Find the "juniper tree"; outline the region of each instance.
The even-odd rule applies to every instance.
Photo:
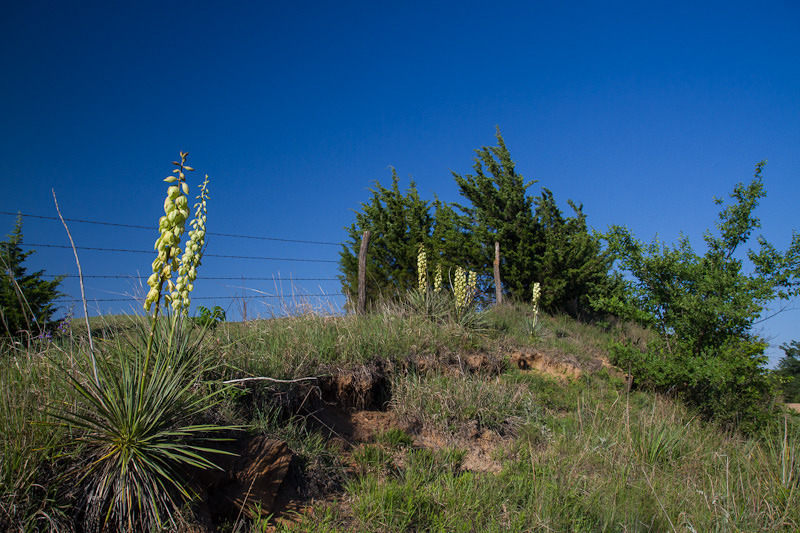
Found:
[[[541,244],[537,238],[537,229],[533,214],[533,198],[527,194],[527,189],[537,181],[525,182],[523,176],[516,172],[514,163],[498,128],[496,135],[498,146],[478,149],[473,167],[475,174],[460,175],[452,173],[462,196],[470,203],[466,205],[453,204],[462,212],[458,219],[462,232],[471,235],[471,246],[464,250],[461,260],[471,265],[484,280],[492,278],[495,242],[501,242],[501,270],[505,290],[514,298],[521,300],[529,297],[532,285],[536,281],[535,258],[541,251]]]
[[[5,241],[0,241],[0,320],[0,334],[14,336],[27,332],[35,335],[46,331],[56,310],[54,302],[61,294],[57,289],[64,277],[59,276],[50,281],[42,280],[43,270],[28,274],[24,262],[34,251],[23,251],[21,247],[23,238],[22,227],[22,217],[18,215],[14,229]]]
[[[351,302],[357,301],[358,281],[358,254],[363,233],[368,229],[371,233],[366,264],[367,292],[367,302],[374,302],[381,297],[392,298],[413,288],[417,282],[416,270],[418,245],[428,243],[434,221],[430,211],[430,202],[421,199],[413,179],[405,193],[400,191],[398,174],[392,168],[392,184],[388,189],[376,181],[374,188],[370,189],[372,196],[369,202],[361,204],[361,211],[356,211],[356,221],[347,228],[348,240],[340,253],[340,269],[342,273],[339,277],[343,291]]]
[[[547,309],[567,312],[574,315],[591,309],[591,301],[596,297],[609,295],[620,288],[618,277],[609,274],[613,261],[609,252],[602,249],[600,237],[588,228],[582,204],[577,206],[571,199],[567,203],[576,215],[566,218],[557,205],[551,191],[543,187],[542,193],[535,200],[535,219],[539,249],[534,261],[537,279],[542,282],[542,306]]]
[[[469,264],[479,272],[487,285],[491,283],[494,258],[494,243],[499,241],[501,253],[501,278],[506,293],[516,300],[529,300],[534,283],[541,282],[542,298],[540,306],[551,311],[564,311],[574,315],[590,309],[590,299],[613,292],[618,284],[615,277],[609,274],[612,262],[608,253],[602,250],[599,237],[589,230],[582,208],[571,201],[567,202],[576,214],[566,218],[557,206],[552,192],[545,188],[536,199],[526,192],[536,181],[526,181],[517,171],[499,130],[496,135],[497,147],[484,147],[476,151],[475,174],[463,176],[453,173],[461,193],[471,204],[465,206],[454,204],[463,213],[454,217],[455,229],[448,229],[448,234],[458,237],[468,235],[467,243],[458,247],[461,262]]]
[[[796,403],[800,402],[800,341],[794,340],[787,344],[780,345],[785,355],[780,360],[775,374],[782,378],[781,389],[783,392],[785,402],[790,403]]]

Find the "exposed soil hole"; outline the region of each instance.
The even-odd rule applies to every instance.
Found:
[[[225,454],[213,454],[212,461],[219,466],[221,470],[199,469],[189,473],[202,503],[197,509],[199,521],[207,529],[222,521],[234,521],[241,517],[254,518],[274,512],[279,491],[289,470],[294,455],[285,442],[261,436],[243,436],[231,442],[219,443],[219,447]]]
[[[385,409],[391,397],[391,385],[387,375],[387,363],[380,362],[349,369],[338,369],[329,376],[320,378],[317,385],[320,391],[322,400],[330,404],[334,404],[346,410],[363,410],[367,409],[380,410]]]
[[[359,411],[347,411],[335,405],[327,405],[322,408],[306,415],[308,426],[324,435],[329,439],[339,443],[341,449],[346,450],[357,444],[373,441],[376,435],[394,429],[400,429],[407,432],[411,430],[407,424],[399,420],[392,411],[363,410]]]
[[[447,374],[464,373],[479,373],[487,375],[498,375],[507,369],[506,359],[500,354],[494,354],[479,352],[462,356],[457,354],[416,354],[408,356],[400,363],[401,367],[399,370],[406,373],[426,374],[431,372]]]

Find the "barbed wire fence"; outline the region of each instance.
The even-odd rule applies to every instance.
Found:
[[[338,265],[337,256],[341,243],[318,240],[309,240],[280,237],[211,232],[207,233],[213,243],[219,240],[233,240],[260,241],[281,245],[314,247],[315,251],[312,257],[297,257],[290,254],[248,255],[232,253],[203,253],[203,268],[209,276],[200,275],[198,286],[191,297],[192,301],[207,307],[222,303],[221,307],[234,311],[232,318],[243,319],[253,318],[252,313],[248,317],[248,308],[254,301],[262,303],[268,317],[308,311],[341,312],[344,308],[345,296],[338,284],[340,280],[331,273],[333,265]],[[118,312],[125,312],[123,304],[130,303],[132,309],[139,308],[146,292],[144,282],[151,273],[90,273],[83,276],[84,280],[91,280],[105,283],[104,288],[96,287],[87,300],[99,308],[101,304]],[[253,268],[243,269],[241,275],[229,275],[231,260],[240,260],[290,263],[303,266],[304,272],[313,269],[311,273],[284,277],[279,270],[273,270],[272,275],[253,275]],[[107,254],[147,254],[155,257],[155,251],[146,249],[77,245],[76,251]],[[131,230],[156,231],[156,227],[96,220],[65,218],[65,222]],[[42,277],[52,279],[60,276],[67,282],[77,283],[78,275],[70,273],[62,274],[61,265],[71,265],[70,271],[74,271],[74,260],[71,253],[58,261],[59,269],[52,269],[50,261]],[[29,241],[26,236],[21,244],[24,249],[61,251],[72,251],[72,246],[50,242]],[[25,218],[60,224],[60,218],[36,214],[0,211],[0,215],[21,216]],[[216,282],[234,293],[209,295],[207,286],[198,291],[203,281]],[[55,301],[56,305],[62,306],[79,303],[80,299],[71,296],[74,291],[60,289],[66,294]],[[81,257],[85,272],[91,272],[94,265],[101,263],[106,269],[109,259],[103,261],[94,261]],[[113,283],[124,280],[138,284],[137,290],[126,291]],[[216,260],[225,261],[225,265],[206,266]],[[271,291],[258,283],[272,282]],[[336,289],[323,290],[323,285],[329,286],[335,282]],[[309,290],[309,283],[317,283],[317,290]],[[224,282],[238,282],[239,285],[223,285]],[[226,275],[217,275],[220,268],[224,269]],[[54,239],[61,235],[53,231]],[[114,264],[126,264],[123,260]]]

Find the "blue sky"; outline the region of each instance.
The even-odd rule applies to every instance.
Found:
[[[0,211],[55,216],[50,188],[56,190],[64,217],[145,226],[154,225],[160,213],[167,175],[180,150],[188,151],[190,165],[211,176],[210,232],[340,243],[374,180],[389,183],[392,165],[405,180],[413,176],[423,197],[460,200],[450,172],[470,173],[475,148],[494,144],[495,126],[499,126],[521,174],[552,190],[565,209],[568,197],[583,203],[590,225],[602,231],[610,224],[628,225],[640,239],[674,242],[682,231],[700,248],[704,229],[714,226],[717,210],[711,197],[727,195],[738,181],[748,181],[758,160],[769,159],[764,175],[768,193],[759,210],[765,236],[781,249],[788,247],[792,229],[800,229],[800,5],[792,1],[740,2],[407,2],[29,2],[3,2],[0,23],[3,74],[0,81]],[[337,263],[206,258],[196,288],[196,296],[227,296],[277,292],[274,282],[202,279],[216,277],[333,278]],[[208,254],[337,261],[337,246],[209,237]],[[155,231],[74,223],[69,225],[78,246],[146,250],[152,247]],[[151,255],[86,251],[80,253],[85,275],[147,275]],[[28,243],[68,245],[63,227],[51,220],[27,218],[23,232]],[[70,250],[39,247],[29,265],[53,273],[76,273]],[[761,325],[775,345],[799,338],[800,311],[792,310]],[[87,279],[90,300],[114,298],[137,291],[131,279]],[[297,291],[313,294],[339,292],[337,281],[297,281]],[[91,312],[118,311],[131,304],[96,301]],[[268,298],[248,302],[249,315],[268,314]],[[0,215],[0,234],[11,231],[14,216]],[[68,279],[63,288],[77,298],[77,284]]]

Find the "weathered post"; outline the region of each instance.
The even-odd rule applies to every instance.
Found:
[[[500,243],[496,241],[495,244],[494,274],[495,287],[496,293],[496,301],[497,305],[502,304],[502,291],[500,275]]]
[[[363,233],[359,254],[358,287],[358,295],[357,314],[365,314],[366,298],[366,259],[368,246],[370,238],[371,232],[368,230]]]

